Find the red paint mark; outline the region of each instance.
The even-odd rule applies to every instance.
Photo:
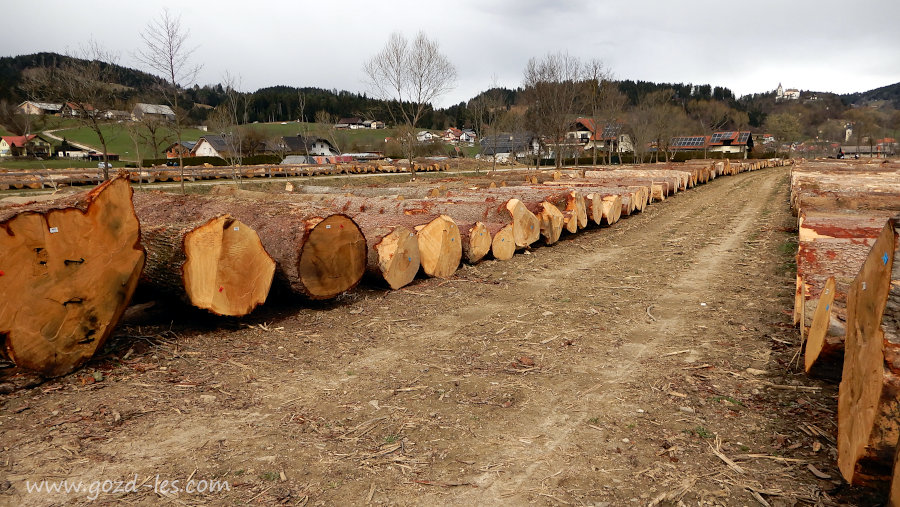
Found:
[[[0,270],[0,276],[3,276],[5,274],[4,271]]]
[[[224,287],[221,287],[220,285],[219,290],[220,294],[222,291],[223,293]]]
[[[341,224],[340,227],[342,229],[345,227]]]

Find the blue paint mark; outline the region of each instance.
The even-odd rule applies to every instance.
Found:
[[[408,257],[408,262],[411,262],[411,257]]]
[[[830,304],[828,305],[826,305],[826,311],[830,310]]]
[[[451,242],[455,241],[455,238],[451,238]]]
[[[889,259],[889,257],[887,253],[884,253],[882,257],[883,263],[883,265],[886,265]]]

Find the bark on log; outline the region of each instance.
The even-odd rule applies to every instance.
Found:
[[[2,353],[19,366],[49,376],[58,376],[70,372],[89,359],[110,335],[129,302],[138,282],[146,258],[140,243],[140,227],[131,202],[132,191],[126,178],[118,177],[89,191],[66,197],[57,201],[0,208],[0,303],[0,335],[3,339]]]
[[[276,262],[276,280],[297,293],[312,299],[329,299],[355,287],[363,276],[367,263],[366,241],[358,225],[348,216],[308,203],[270,201],[222,196],[208,197],[192,195],[168,195],[187,214],[230,214],[256,231],[266,251]],[[137,193],[136,200],[153,199],[155,192],[146,192],[146,197]]]
[[[219,185],[215,192],[220,195],[229,195],[264,201],[274,201],[299,205],[312,205],[330,212],[344,213],[358,221],[364,227],[363,232],[369,234],[378,234],[373,230],[381,228],[405,227],[411,231],[416,231],[419,264],[427,276],[449,277],[457,270],[462,254],[461,232],[454,221],[448,217],[422,210],[407,211],[402,204],[406,201],[385,197],[361,197],[331,194],[307,194],[273,193],[240,190]],[[369,266],[401,269],[402,273],[395,275],[382,273],[381,277],[401,281],[409,277],[409,271],[414,267],[402,263],[395,265],[375,264],[367,262]],[[370,242],[368,246],[368,259],[372,258],[372,249],[375,245]],[[386,244],[384,248],[403,245]],[[407,254],[407,259],[413,256]]]
[[[900,337],[900,231],[900,217],[887,223],[851,287],[848,299],[848,315],[844,365],[838,400],[838,463],[843,477],[852,484],[883,486],[889,481],[900,434]]]
[[[140,193],[134,197],[135,209],[141,222],[144,246],[147,250],[147,262],[142,278],[142,282],[182,299],[192,306],[225,316],[244,316],[266,301],[275,272],[275,262],[265,250],[256,232],[249,226],[227,214],[218,215],[191,207],[188,214],[180,204],[180,200],[173,195],[156,193],[151,195]]]

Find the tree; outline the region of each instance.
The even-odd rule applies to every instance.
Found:
[[[537,134],[544,136],[556,146],[555,152],[556,168],[562,167],[562,144],[565,140],[566,134],[570,126],[571,114],[574,113],[579,96],[581,71],[581,63],[579,59],[566,53],[549,53],[541,59],[530,58],[524,73],[524,85],[526,96],[529,100],[528,116],[531,124]]]
[[[493,136],[499,134],[499,128],[500,121],[504,114],[506,109],[506,104],[497,85],[496,76],[492,80],[492,88],[469,101],[466,108],[472,121],[473,128],[479,141],[483,139],[487,136]],[[496,155],[492,159],[492,172],[496,167]]]
[[[623,112],[626,104],[628,100],[627,96],[620,91],[616,82],[609,80],[601,82],[601,89],[600,116],[604,121],[603,130],[608,123],[614,127],[613,131],[618,133],[619,118]],[[605,163],[611,163],[611,154],[612,146],[617,143],[609,143],[606,148],[605,159]],[[600,124],[596,128],[601,129]],[[603,131],[601,130],[601,137]]]
[[[118,97],[118,89],[115,85],[114,64],[117,58],[111,53],[102,48],[96,41],[91,40],[80,51],[78,56],[70,55],[55,66],[45,65],[34,69],[25,75],[26,87],[36,100],[52,101],[64,104],[64,109],[82,125],[96,134],[101,145],[103,153],[103,178],[109,180],[108,135],[103,128],[108,122],[108,111],[112,109]]]
[[[594,129],[590,141],[592,148],[592,165],[597,166],[597,144],[605,130],[605,123],[609,118],[602,118],[609,94],[614,90],[610,85],[612,78],[612,74],[602,61],[598,59],[592,59],[585,64],[583,85],[584,87],[585,101],[590,118],[594,125]],[[601,118],[605,121],[601,125]]]
[[[697,121],[704,135],[710,135],[724,127],[728,123],[729,119],[730,108],[725,104],[717,100],[692,100],[687,107],[689,115]],[[708,144],[704,142],[704,158],[708,157]]]
[[[455,85],[457,77],[456,67],[440,51],[438,44],[420,31],[410,43],[402,33],[394,32],[382,50],[365,63],[364,70],[370,85],[377,95],[388,102],[387,109],[395,125],[405,124],[411,132],[415,128],[433,102],[451,90]],[[413,167],[412,160],[415,136],[404,135],[401,140],[410,161],[410,171]]]
[[[144,48],[137,53],[138,59],[152,70],[160,73],[165,77],[167,84],[163,94],[175,113],[174,129],[178,143],[182,145],[182,133],[181,116],[179,112],[179,103],[180,87],[194,81],[200,69],[199,65],[190,65],[190,59],[196,48],[188,46],[190,31],[182,27],[180,17],[171,16],[168,9],[164,9],[158,18],[150,22],[141,36],[145,44]],[[179,150],[178,157],[181,174],[181,188],[184,193],[184,171],[182,154]]]
[[[776,113],[768,116],[764,125],[765,130],[773,136],[776,140],[776,153],[779,142],[790,144],[790,152],[792,153],[794,143],[800,141],[802,133],[802,126],[797,116],[789,113]]]

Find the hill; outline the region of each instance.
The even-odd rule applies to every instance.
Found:
[[[889,102],[894,109],[900,109],[900,82],[867,91],[841,95],[840,97],[845,104],[852,105],[868,105],[874,102],[885,101]]]
[[[21,87],[23,79],[23,73],[26,69],[44,66],[56,67],[63,63],[77,59],[72,57],[55,53],[38,53],[34,54],[6,57],[0,57],[0,100],[5,100],[10,103],[19,103],[27,98]],[[125,98],[154,96],[154,89],[165,83],[162,79],[149,73],[115,64],[108,64],[113,67],[114,83],[122,86],[126,89]]]

